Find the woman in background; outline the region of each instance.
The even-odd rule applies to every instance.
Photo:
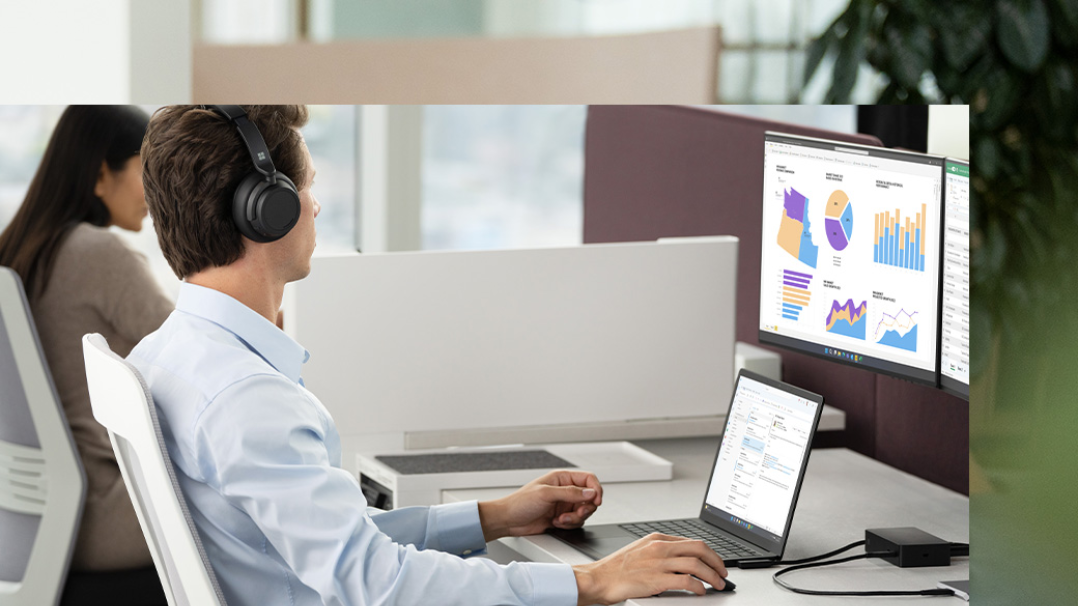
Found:
[[[142,338],[159,327],[175,306],[154,280],[145,257],[127,246],[108,226],[139,232],[147,212],[143,191],[140,149],[149,119],[139,108],[118,106],[70,106],[62,113],[24,200],[10,224],[0,234],[0,264],[16,270],[23,281],[44,352],[84,466],[88,482],[84,511],[72,560],[73,571],[108,571],[152,567],[152,560],[117,465],[107,432],[92,416],[85,373],[81,340],[85,333],[102,333],[115,353],[125,357]]]

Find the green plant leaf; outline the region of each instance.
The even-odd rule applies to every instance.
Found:
[[[933,49],[931,31],[927,25],[914,22],[909,17],[896,20],[895,26],[886,31],[887,45],[891,52],[891,70],[901,86],[911,90],[917,90],[923,73],[930,67]]]
[[[992,70],[987,73],[981,84],[981,88],[987,96],[987,103],[980,117],[986,130],[994,131],[1001,127],[1013,113],[1025,88],[1019,79],[1017,74],[1013,74],[1003,65],[997,63]]]
[[[1059,41],[1063,46],[1072,48],[1078,46],[1078,3],[1073,0],[1053,0],[1048,6],[1054,39]]]
[[[1010,67],[991,46],[987,51],[978,57],[960,80],[960,85],[958,89],[959,94],[972,103],[983,89],[991,74],[1000,69]],[[971,114],[971,128],[976,128],[975,122],[981,120],[980,116],[981,110],[973,106]]]
[[[835,35],[831,29],[827,29],[820,37],[813,40],[807,49],[804,75],[803,80],[803,87],[808,85],[834,40]]]
[[[984,304],[984,298],[975,295],[971,300],[970,333],[972,337],[971,345],[975,339],[978,343],[970,349],[970,370],[972,377],[977,378],[987,369],[990,357],[989,353],[991,349],[992,321],[991,315]]]
[[[1016,249],[1022,256],[1025,264],[1030,267],[1040,267],[1048,261],[1048,252],[1045,246],[1046,239],[1039,228],[1049,219],[1040,200],[1028,193],[1023,193],[1015,200],[1018,206],[1015,216],[1015,225],[1019,228],[1014,237],[1017,244]]]
[[[876,102],[877,105],[893,105],[905,103],[905,96],[899,94],[900,88],[899,86],[893,79],[884,89],[880,94]]]
[[[1050,39],[1048,15],[1043,0],[998,0],[997,6],[998,14],[998,40],[1004,55],[1010,62],[1024,71],[1032,73],[1041,66],[1048,52]]]
[[[1078,91],[1076,84],[1075,66],[1051,59],[1037,75],[1033,95],[1038,101],[1033,107],[1038,119],[1043,136],[1058,142],[1073,140],[1072,132],[1078,123],[1078,103],[1075,102]]]
[[[1000,154],[998,145],[994,139],[990,136],[982,136],[976,143],[973,149],[973,156],[978,173],[984,178],[988,180],[994,180],[998,172],[1000,160],[999,156]]]
[[[825,30],[820,36],[812,41],[807,51],[805,68],[803,82],[803,86],[807,86],[816,70],[829,49],[834,46],[838,39],[837,31],[847,17],[847,14],[854,9],[848,6],[847,10],[840,14]]]
[[[1052,163],[1057,169],[1046,171],[1050,189],[1050,198],[1055,212],[1062,216],[1065,222],[1074,225],[1078,225],[1078,215],[1074,215],[1078,210],[1078,205],[1073,205],[1074,192],[1078,190],[1078,172],[1073,164],[1078,163],[1078,158],[1069,163],[1066,158],[1061,161]]]
[[[973,6],[965,4],[959,4],[940,10],[941,19],[945,19],[936,30],[944,58],[949,66],[960,71],[966,69],[987,45],[992,29],[992,12],[986,10],[981,6]]]
[[[1007,258],[1008,240],[1004,233],[999,221],[990,221],[985,232],[984,243],[980,250],[982,257],[980,267],[988,276],[999,276]]]
[[[838,53],[833,70],[832,84],[825,99],[825,104],[840,104],[849,102],[851,93],[856,82],[861,63],[865,60],[866,49],[864,39],[871,13],[871,4],[863,0],[853,0],[848,10],[844,13],[842,22],[848,30],[838,43]]]
[[[891,49],[880,39],[874,33],[870,33],[866,39],[866,59],[870,65],[882,72],[887,71],[892,61],[892,56]]]
[[[965,70],[959,71],[948,66],[937,63],[937,67],[934,71],[936,82],[943,96],[948,102],[955,103],[969,103],[965,96],[966,82],[968,77]]]

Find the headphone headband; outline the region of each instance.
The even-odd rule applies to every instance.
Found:
[[[268,178],[276,180],[276,171],[271,159],[269,151],[264,139],[255,125],[249,120],[245,111],[239,105],[209,105],[208,108],[223,116],[235,125],[250,155],[256,170]]]

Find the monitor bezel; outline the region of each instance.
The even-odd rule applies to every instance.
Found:
[[[937,336],[937,364],[939,381],[938,386],[941,390],[949,394],[969,401],[969,383],[964,383],[957,379],[944,375],[942,363],[942,325],[943,303],[944,259],[943,254],[946,230],[940,229],[940,240],[939,297],[937,318],[939,318]],[[947,162],[962,165],[968,169],[970,165],[969,160],[949,156],[945,156],[942,170],[945,178],[947,174],[946,169]],[[945,222],[947,202],[945,179],[940,193],[942,201],[941,214]]]

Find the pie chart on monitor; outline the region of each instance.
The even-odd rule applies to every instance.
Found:
[[[853,229],[852,218],[852,205],[844,191],[836,190],[830,195],[825,208],[825,229],[829,243],[834,250],[843,251],[849,244]]]

